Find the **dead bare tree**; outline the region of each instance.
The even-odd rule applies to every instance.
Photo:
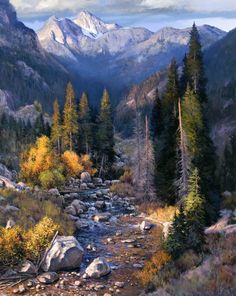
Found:
[[[188,181],[189,177],[190,163],[188,153],[186,138],[185,132],[183,127],[182,118],[181,102],[179,98],[178,103],[179,123],[179,147],[178,149],[180,153],[180,159],[178,164],[180,169],[179,172],[179,177],[176,182],[178,184],[176,184],[179,190],[178,194],[181,200],[187,195],[188,191]]]

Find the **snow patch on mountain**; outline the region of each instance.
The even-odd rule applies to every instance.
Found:
[[[97,36],[101,36],[101,34],[103,34],[109,31],[119,29],[120,27],[119,25],[111,23],[106,23],[104,22],[99,18],[87,11],[83,11],[79,13],[79,14],[74,20],[73,18],[74,23],[81,27],[86,33],[90,33],[92,37],[93,38]]]

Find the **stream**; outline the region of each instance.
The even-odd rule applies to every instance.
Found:
[[[84,255],[80,270],[59,273],[60,279],[58,282],[52,285],[42,286],[38,289],[33,288],[23,295],[40,295],[44,296],[55,295],[61,295],[98,296],[102,295],[107,296],[117,295],[128,296],[135,296],[140,294],[143,290],[140,282],[137,277],[137,273],[142,269],[145,263],[158,248],[158,235],[161,235],[161,230],[159,226],[154,226],[148,231],[141,231],[140,224],[144,219],[143,215],[139,215],[138,211],[132,202],[109,199],[105,194],[96,199],[93,198],[99,189],[80,192],[78,199],[85,203],[88,209],[87,213],[80,215],[81,219],[85,222],[85,227],[76,232],[76,237],[84,249]],[[104,257],[111,267],[111,273],[108,275],[99,279],[87,279],[83,278],[84,269],[97,257]],[[94,215],[106,212],[111,214],[109,221],[103,222],[95,222],[93,219]],[[106,206],[104,209],[96,209],[95,202],[105,202]],[[69,205],[73,199],[67,201]],[[117,282],[121,283],[117,286]],[[78,280],[80,283],[78,287]]]

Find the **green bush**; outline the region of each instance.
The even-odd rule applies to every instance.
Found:
[[[40,173],[39,178],[40,183],[43,188],[47,189],[51,188],[58,187],[62,186],[65,182],[65,178],[62,173],[58,170],[48,170],[46,171],[42,171],[44,172]]]

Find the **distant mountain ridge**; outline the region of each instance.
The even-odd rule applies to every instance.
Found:
[[[50,17],[38,34],[39,39],[43,48],[51,54],[70,71],[79,75],[81,82],[85,87],[86,92],[93,92],[92,98],[97,96],[94,88],[99,89],[100,93],[103,87],[107,87],[111,92],[113,100],[118,103],[129,88],[135,83],[139,83],[158,71],[167,67],[172,58],[176,58],[177,62],[181,62],[183,57],[186,52],[189,39],[190,28],[184,29],[164,28],[155,33],[143,28],[127,28],[115,24],[103,22],[101,19],[86,11],[83,11],[73,19],[59,19],[55,17]],[[198,27],[203,47],[206,48],[213,44],[225,36],[225,32],[217,28],[206,25]]]

